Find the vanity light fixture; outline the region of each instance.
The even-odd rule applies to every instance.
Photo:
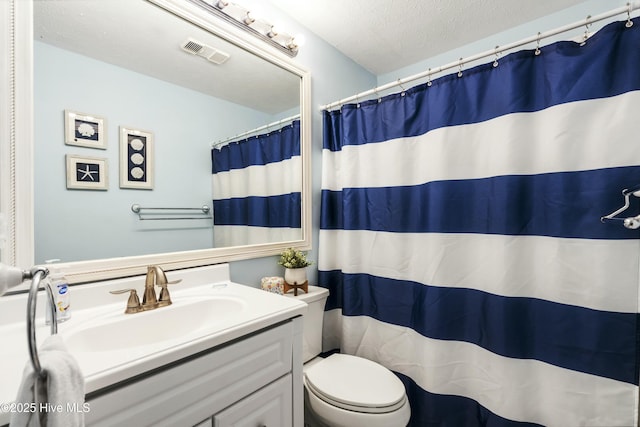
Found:
[[[258,18],[255,13],[235,3],[225,0],[188,0],[191,2],[203,8],[218,17],[249,33],[292,57],[297,55],[299,48],[302,44],[302,37],[292,35],[282,31],[271,23],[263,19]]]

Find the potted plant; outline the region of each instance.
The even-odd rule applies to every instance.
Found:
[[[286,268],[284,278],[287,283],[292,284],[302,284],[307,281],[306,271],[306,267],[313,263],[306,258],[306,254],[294,248],[289,248],[282,251],[278,264]]]

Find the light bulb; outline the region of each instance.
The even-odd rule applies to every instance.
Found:
[[[247,25],[251,25],[254,21],[255,23],[255,19],[252,15],[251,11],[247,11],[247,12],[244,18],[243,17],[243,22]]]
[[[295,52],[305,43],[305,39],[303,34],[298,34],[290,39],[286,46],[289,49]]]

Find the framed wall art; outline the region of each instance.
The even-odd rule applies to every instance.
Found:
[[[106,119],[93,115],[71,111],[72,110],[65,110],[65,144],[69,145],[87,147],[101,149],[106,149]]]
[[[67,189],[100,190],[108,190],[108,167],[106,158],[89,157],[74,155],[66,155],[66,171]]]
[[[154,137],[153,133],[149,131],[130,128],[121,126],[120,129],[120,188],[145,189],[153,189],[154,181]]]

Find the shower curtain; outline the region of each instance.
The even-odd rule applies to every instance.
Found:
[[[212,164],[213,215],[214,227],[214,246],[219,247],[296,240],[301,239],[301,196],[302,178],[300,148],[300,121],[296,120],[289,125],[277,130],[240,141],[227,144],[219,149],[215,148],[211,150]]]
[[[372,359],[394,371],[406,385],[412,411],[411,426],[635,426],[638,408],[638,337],[639,231],[625,229],[619,221],[601,223],[600,218],[623,205],[622,190],[640,185],[640,21],[628,29],[623,22],[609,24],[583,44],[562,41],[542,48],[540,55],[528,49],[500,58],[496,67],[490,62],[381,99],[343,106],[340,111],[325,112],[319,254],[319,284],[331,290],[325,313],[324,347]],[[640,214],[640,207],[635,197],[626,217]]]

